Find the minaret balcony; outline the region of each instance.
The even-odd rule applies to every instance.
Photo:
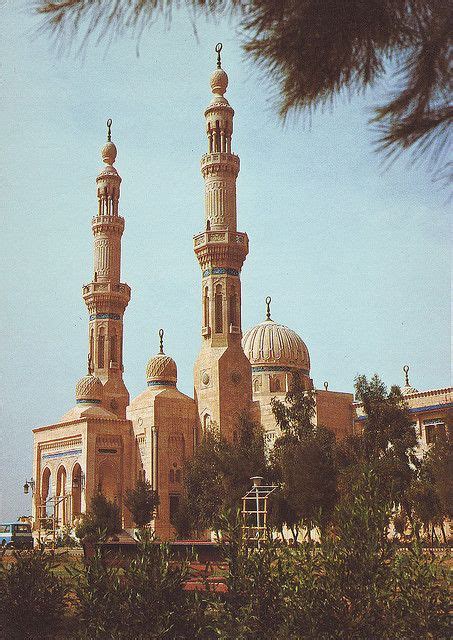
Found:
[[[243,245],[248,250],[248,238],[246,233],[226,230],[210,230],[196,235],[194,238],[194,248],[196,249],[203,245],[216,244]]]
[[[125,226],[125,222],[124,218],[118,215],[100,215],[92,218],[92,226],[93,232],[97,233],[102,232],[115,232],[121,234],[123,233]]]
[[[131,289],[127,284],[123,283],[101,282],[96,281],[83,286],[82,292],[85,303],[91,313],[97,313],[101,308],[109,310],[114,308],[123,312],[130,300],[131,294]]]
[[[201,159],[201,171],[204,177],[209,173],[214,172],[225,171],[230,172],[237,176],[240,168],[240,160],[238,156],[232,153],[220,152],[204,154]]]

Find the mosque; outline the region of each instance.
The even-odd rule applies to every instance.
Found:
[[[88,508],[92,497],[99,491],[121,506],[124,529],[133,526],[129,512],[123,506],[123,495],[141,478],[147,478],[159,495],[160,503],[155,523],[156,534],[164,540],[173,537],[172,519],[182,495],[184,467],[208,429],[216,429],[227,439],[234,442],[239,414],[246,411],[263,426],[268,448],[279,434],[271,408],[272,397],[284,399],[291,375],[298,374],[304,388],[313,391],[316,402],[316,422],[332,429],[339,439],[351,433],[362,417],[352,394],[315,388],[310,377],[310,357],[306,345],[297,333],[272,319],[268,297],[265,320],[243,334],[241,323],[241,270],[249,250],[248,234],[237,230],[236,181],[240,166],[239,157],[232,150],[234,111],[225,97],[229,78],[221,66],[220,50],[217,46],[217,67],[209,80],[213,96],[205,111],[207,151],[201,158],[201,170],[205,185],[203,230],[193,237],[194,251],[201,270],[201,347],[194,366],[194,398],[182,394],[177,387],[177,364],[164,350],[163,334],[160,330],[160,351],[147,362],[144,391],[131,401],[123,379],[123,317],[131,295],[130,287],[121,281],[121,239],[126,224],[119,212],[121,178],[115,166],[117,148],[111,140],[111,123],[109,119],[107,141],[101,152],[104,165],[97,177],[97,211],[92,219],[94,262],[92,281],[83,286],[83,298],[88,310],[88,373],[76,383],[75,405],[55,423],[34,429],[34,478],[33,515],[34,528],[38,529],[53,508],[58,527],[68,526]],[[451,388],[427,392],[435,395],[435,405],[423,413],[437,425],[443,422],[445,410],[451,406]],[[425,396],[409,387],[418,413],[426,408]]]

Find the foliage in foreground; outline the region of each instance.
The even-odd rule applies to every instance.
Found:
[[[62,579],[54,574],[55,563],[52,557],[42,549],[29,551],[15,552],[15,561],[7,565],[0,563],[0,638],[12,640],[30,640],[50,638],[54,638],[55,631],[62,628],[65,616],[67,587]]]
[[[17,563],[0,573],[2,638],[34,639],[38,637],[71,640],[264,640],[270,637],[280,640],[393,640],[448,638],[448,583],[441,564],[415,544],[403,551],[386,537],[390,511],[389,503],[381,499],[378,479],[372,471],[365,469],[349,494],[344,495],[334,511],[335,528],[318,543],[309,542],[291,546],[272,541],[255,548],[243,546],[241,539],[240,521],[228,516],[223,524],[224,534],[222,545],[229,571],[226,578],[227,592],[220,595],[212,592],[206,582],[206,591],[195,593],[184,591],[184,584],[190,574],[188,561],[172,561],[168,545],[156,544],[146,536],[139,542],[136,557],[120,566],[98,553],[79,571],[71,572],[71,605],[67,605],[66,586],[53,573],[52,562],[41,552],[19,553]]]

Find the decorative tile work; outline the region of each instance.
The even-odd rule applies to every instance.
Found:
[[[175,381],[155,380],[151,380],[153,381],[148,381],[147,385],[150,386],[169,386],[176,387],[176,383]]]
[[[223,275],[223,274],[235,276],[239,276],[239,271],[235,269],[231,268],[218,267],[214,267],[211,269],[204,270],[202,275],[203,277],[207,277],[211,275]]]
[[[82,449],[75,449],[66,451],[59,452],[46,454],[42,454],[42,458],[45,459],[61,458],[62,457],[76,456],[82,454]]]
[[[442,410],[453,407],[453,403],[451,401],[450,403],[422,406],[423,407],[408,408],[409,413],[413,414],[414,413],[420,413],[438,410]],[[367,417],[362,415],[356,418],[357,421],[364,421]]]
[[[98,319],[103,319],[120,320],[121,316],[117,314],[107,313],[99,313],[95,314],[91,314],[89,317],[90,321]]]
[[[264,366],[252,366],[253,373],[269,371],[273,372],[286,371],[284,372],[298,371],[308,376],[309,374],[309,370],[301,369],[297,367],[281,366],[269,364]]]
[[[100,404],[101,402],[101,400],[97,399],[87,399],[83,398],[81,399],[77,399],[76,402],[78,404]]]

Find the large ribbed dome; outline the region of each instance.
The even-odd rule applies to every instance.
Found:
[[[275,365],[305,370],[308,374],[310,367],[310,362],[308,350],[301,338],[292,330],[285,326],[277,323],[271,320],[266,320],[246,332],[242,340],[242,344],[245,354],[253,366],[260,365]]]
[[[242,342],[243,349],[253,367],[260,366],[272,368],[278,366],[302,371],[308,375],[310,368],[310,360],[308,350],[304,342],[294,331],[283,325],[274,322],[270,317],[270,298],[267,298],[267,319],[245,333]]]

